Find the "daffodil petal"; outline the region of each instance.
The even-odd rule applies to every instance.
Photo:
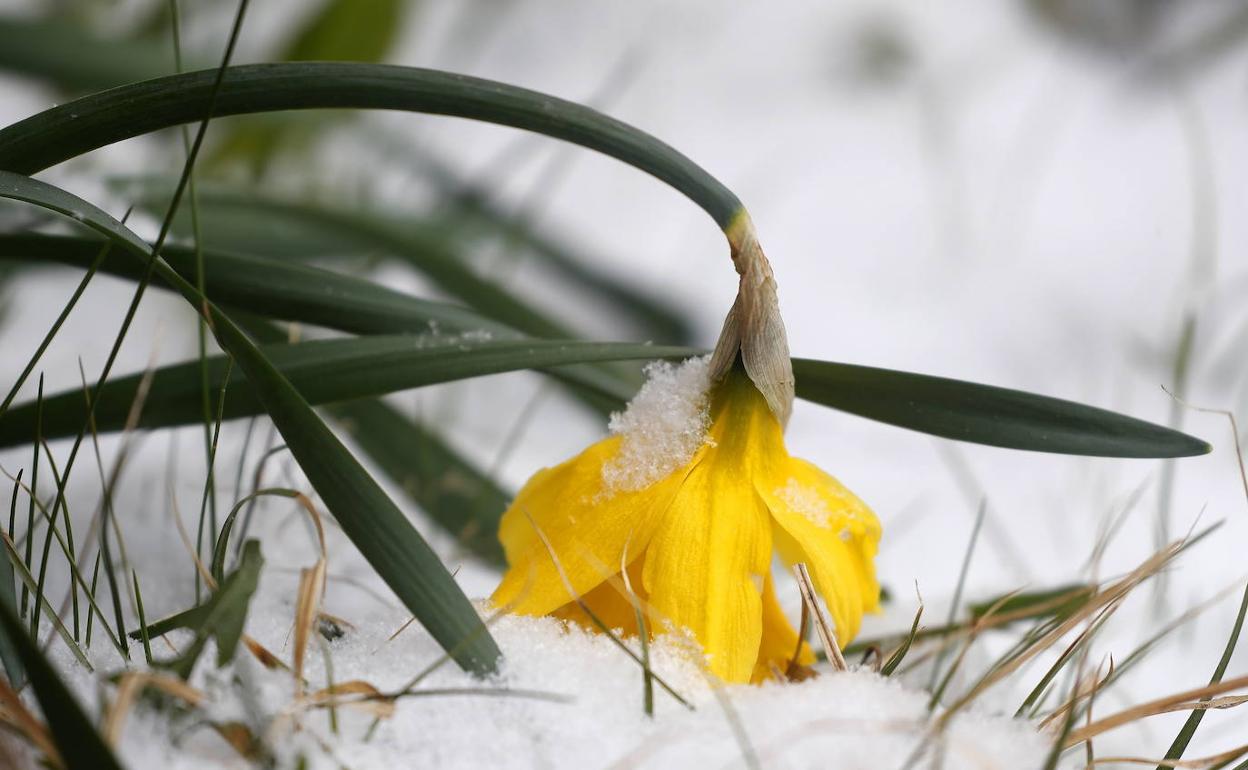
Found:
[[[638,634],[635,607],[621,576],[617,574],[608,579],[584,595],[580,599],[608,629],[621,631],[624,636],[634,636]],[[643,559],[639,558],[628,566],[629,583],[644,613],[648,603],[643,584]],[[569,602],[550,614],[561,619],[575,622],[587,628],[596,628],[592,620],[577,602]],[[647,631],[653,633],[652,620],[646,616]]]
[[[510,567],[491,598],[497,606],[509,606],[518,614],[545,615],[594,589],[609,576],[618,572],[626,547],[629,554],[642,554],[685,476],[687,468],[676,471],[664,479],[636,492],[608,490],[603,483],[602,466],[619,452],[620,437],[612,437],[596,443],[577,456],[557,466],[541,470],[528,481],[501,519],[499,536]]]
[[[735,472],[732,464],[709,460],[715,449],[687,476],[645,555],[644,584],[650,596],[650,606],[662,630],[691,632],[702,645],[710,671],[726,682],[746,682],[751,678],[762,634],[762,594],[770,563],[771,537],[767,512],[746,478]]]
[[[775,592],[773,579],[770,573],[766,576],[762,599],[762,635],[751,681],[758,683],[773,677],[773,667],[784,673],[796,655],[796,662],[802,665],[811,665],[814,661],[813,650],[804,642],[798,648],[798,635],[778,601]]]
[[[835,479],[812,464],[791,457],[784,465],[784,473],[768,478],[758,478],[757,487],[776,524],[774,534],[777,549],[787,563],[805,562],[819,591],[832,613],[839,644],[847,644],[858,632],[863,614],[879,610],[879,586],[875,576],[874,561],[880,536],[880,524],[868,507]]]

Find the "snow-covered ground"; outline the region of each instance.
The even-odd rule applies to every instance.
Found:
[[[584,101],[622,69],[629,74],[603,98],[605,110],[680,147],[742,195],[774,266],[794,354],[947,375],[1081,400],[1163,423],[1171,419],[1172,364],[1185,312],[1198,318],[1187,399],[1201,406],[1242,409],[1248,395],[1244,295],[1248,285],[1248,144],[1244,140],[1248,46],[1201,67],[1180,82],[1143,77],[1141,52],[1162,48],[1233,5],[1209,0],[1151,42],[1097,52],[1056,35],[1017,4],[982,0],[731,3],[697,0],[602,5],[552,0],[473,4],[502,18],[475,31],[465,26],[456,1],[422,2],[395,62],[465,71]],[[878,572],[894,598],[883,616],[866,619],[864,637],[909,626],[919,585],[931,624],[943,621],[980,497],[988,500],[988,521],[966,584],[969,598],[1081,580],[1097,531],[1143,486],[1143,493],[1098,568],[1102,577],[1130,570],[1154,549],[1161,462],[1057,457],[951,444],[799,402],[788,431],[789,449],[829,470],[873,507],[885,525]],[[689,715],[660,694],[654,722],[640,716],[640,672],[601,638],[560,634],[550,622],[503,620],[496,631],[509,656],[502,683],[573,697],[571,704],[476,695],[409,700],[365,743],[366,720],[345,716],[334,754],[350,768],[433,767],[731,766],[742,761],[724,712],[693,670],[671,654],[663,672],[701,704]],[[699,210],[658,183],[615,162],[580,152],[559,184],[546,187],[545,163],[565,149],[539,140],[501,183],[504,200],[520,206],[538,195],[537,221],[606,259],[609,270],[691,309],[709,346],[736,290],[722,237]],[[910,752],[903,723],[923,712],[924,696],[857,672],[793,686],[731,689],[726,696],[765,767],[893,768]],[[1213,455],[1177,462],[1169,533],[1225,519],[1219,533],[1176,563],[1163,596],[1143,588],[1095,645],[1090,664],[1123,656],[1165,620],[1243,578],[1248,516],[1225,417],[1180,411],[1184,429],[1215,443]],[[399,683],[434,658],[434,647],[415,626],[386,644],[405,616],[343,539],[331,539],[328,610],[358,627],[332,647],[334,678]],[[187,607],[193,586],[169,518],[163,478],[169,438],[147,438],[122,487],[128,542],[154,616]],[[529,375],[506,375],[395,398],[447,428],[456,445],[488,467],[541,383]],[[1206,683],[1229,630],[1234,598],[1227,598],[1161,648],[1135,673],[1098,700],[1098,714]],[[263,542],[269,566],[248,630],[276,651],[285,650],[297,574],[314,553],[293,513],[274,502]],[[544,399],[500,472],[512,486],[601,436],[606,427],[553,397]],[[81,355],[90,374],[104,362],[96,332],[120,321],[127,289],[100,279],[46,358],[50,381],[70,387]],[[1046,751],[1027,726],[974,715],[951,734],[947,767],[1038,767]],[[487,173],[515,133],[458,120],[372,115],[466,169]],[[13,376],[71,288],[46,278],[21,284],[3,332],[0,382]],[[122,752],[135,764],[196,767],[231,754],[213,737],[194,733],[173,753],[163,715],[138,711],[129,722]],[[166,360],[190,356],[194,341],[181,303],[150,296],[122,359],[128,370],[143,367],[155,347]],[[1110,733],[1097,741],[1099,755],[1162,756],[1184,715],[1171,714]],[[1208,713],[1189,758],[1243,743],[1246,717],[1232,710]],[[257,687],[260,707],[280,708],[289,683],[241,657],[233,669],[198,672],[200,684],[237,674]],[[471,597],[488,596],[498,577],[422,524]],[[181,431],[180,507],[191,518],[202,477],[196,430]],[[5,80],[0,115],[5,123],[47,106],[48,95]],[[1009,716],[1043,671],[1044,659],[981,704]],[[293,4],[253,3],[254,51]],[[110,170],[141,173],[146,156],[133,143],[100,154]],[[325,179],[353,177],[357,158],[340,151],[321,158]],[[420,186],[395,169],[380,181],[387,194],[422,199]],[[966,662],[973,673],[1007,642],[987,635]],[[619,336],[586,305],[569,314],[604,336]],[[515,284],[549,296],[540,272],[521,269]],[[329,735],[324,713],[316,713],[300,741]],[[100,191],[66,171],[55,178],[90,195]],[[463,685],[467,680],[443,669],[429,686]],[[0,454],[8,470],[27,462],[25,451]],[[798,607],[792,582],[780,583],[783,602]],[[397,287],[420,288],[398,272],[386,274]],[[241,441],[241,426],[232,427],[222,445]],[[1246,672],[1242,650],[1227,676]],[[373,599],[344,577],[383,593]],[[310,679],[324,677],[314,653]]]

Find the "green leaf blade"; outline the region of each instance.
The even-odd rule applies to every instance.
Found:
[[[596,362],[688,357],[698,352],[687,348],[628,343],[600,343],[548,340],[462,341],[458,339],[430,339],[414,335],[383,335],[262,346],[259,351],[310,405],[320,405],[351,401],[418,387],[507,372]],[[152,375],[147,403],[137,427],[152,428],[189,424],[200,420],[200,369],[197,361],[158,368]],[[226,358],[218,355],[207,360],[209,385],[214,392],[226,386],[223,419],[253,416],[265,410],[251,378],[234,371],[226,384]],[[98,432],[121,430],[144,375],[137,374],[111,379],[93,414]],[[43,435],[49,439],[73,434],[86,416],[83,391],[79,389],[44,397]],[[0,446],[27,443],[38,410],[35,402],[13,406],[0,422]]]
[[[275,319],[297,321],[356,334],[419,333],[439,328],[451,331],[480,331],[502,339],[522,336],[512,328],[457,305],[422,299],[349,275],[280,260],[208,249],[204,250],[205,276],[209,298],[219,304],[251,310]],[[95,238],[37,234],[0,234],[0,260],[36,265],[50,262],[87,269],[103,243]],[[162,251],[162,259],[188,282],[194,279],[195,250],[183,245],[167,245]],[[101,264],[100,272],[136,281],[142,276],[142,266],[120,254],[109,254]],[[172,290],[176,289],[158,276],[154,285]]]
[[[163,74],[170,69],[170,55],[163,41],[149,39],[111,40],[99,38],[76,26],[64,22],[0,17],[0,70],[46,80],[67,91],[80,92],[113,87]]]
[[[436,433],[416,423],[382,401],[360,401],[331,407],[329,411],[360,448],[435,521],[477,555],[496,565],[505,565],[503,550],[497,536],[499,523],[512,495],[458,454]]]
[[[355,277],[313,267],[223,251],[205,251],[205,272],[209,298],[221,305],[278,319],[311,324],[354,334],[424,333],[433,330],[484,333],[495,339],[520,339],[525,337],[515,329],[457,305],[422,299]],[[92,238],[34,234],[0,234],[0,259],[25,264],[58,263],[87,269],[99,251],[100,242]],[[636,390],[638,383],[600,366],[574,364],[547,371],[590,407],[604,414],[620,407]],[[195,276],[194,251],[188,247],[166,246],[162,257],[175,274],[190,282]],[[121,254],[107,257],[99,268],[103,272],[135,281],[141,276],[143,268]],[[159,267],[154,285],[171,290],[179,290]]]
[[[294,387],[255,346],[246,343],[244,334],[217,310],[213,319],[220,342],[234,353],[237,364],[246,372],[247,378],[302,469],[347,536],[429,632],[465,670],[482,675],[494,672],[501,653],[477,613],[437,556],[405,516],[311,408]]]
[[[263,563],[259,540],[250,540],[245,544],[238,567],[226,577],[209,599],[202,604],[152,625],[140,629],[130,635],[151,636],[153,632],[164,633],[180,628],[190,628],[195,632],[194,640],[177,656],[161,665],[173,670],[181,679],[188,679],[209,638],[215,639],[217,649],[217,666],[221,667],[232,660],[242,635],[251,599],[257,587]]]
[[[1212,449],[1206,442],[1171,429],[1098,408],[1025,392],[927,375],[809,359],[793,359],[798,397],[866,418],[951,439],[1006,448],[1075,455],[1132,458],[1186,457],[1208,453]]]

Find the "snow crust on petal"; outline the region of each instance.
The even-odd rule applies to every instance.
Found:
[[[856,509],[860,505],[854,497],[838,486],[826,486],[820,489],[804,484],[796,478],[789,478],[785,486],[776,489],[773,494],[786,504],[793,512],[801,514],[812,524],[822,529],[831,529],[835,520],[839,520],[842,525],[837,534],[842,540],[849,541],[852,533],[846,522],[860,522],[862,517]],[[828,496],[838,503],[835,513],[829,504]]]
[[[620,451],[602,470],[604,486],[607,492],[640,490],[658,481],[689,462],[699,447],[706,443],[710,421],[708,391],[710,387],[709,355],[674,364],[664,361],[652,362],[645,367],[646,382],[624,411],[612,415],[609,422],[609,431],[622,437]]]

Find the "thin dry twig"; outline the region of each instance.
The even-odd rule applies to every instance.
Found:
[[[794,572],[804,605],[809,606],[815,627],[820,637],[827,658],[835,670],[843,672],[849,669],[831,628],[830,623],[818,601],[806,564],[798,561],[793,567]]]
[[[1178,759],[1150,759],[1142,757],[1106,757],[1096,760],[1097,764],[1119,763],[1140,764],[1159,767],[1203,769],[1221,767],[1248,754],[1248,743],[1217,754],[1197,759],[1184,760]]]

